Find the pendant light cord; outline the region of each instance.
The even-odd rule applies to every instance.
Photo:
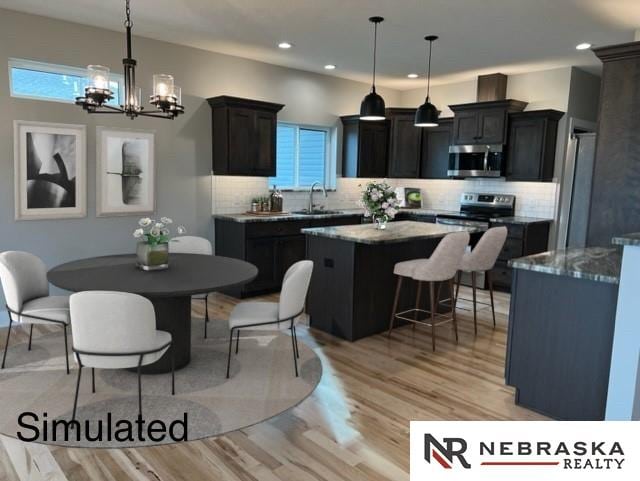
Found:
[[[430,78],[431,64],[432,50],[433,40],[430,40],[429,43],[428,65],[427,86],[427,94],[426,98],[428,102],[429,101],[430,93]]]
[[[126,15],[126,19],[124,25],[126,28],[127,54],[127,58],[130,59],[132,58],[131,37],[131,32],[132,26],[130,6],[130,0],[126,0],[126,7],[125,11]]]
[[[378,23],[374,21],[374,39],[373,60],[373,75],[372,92],[375,92],[376,66],[377,46],[377,27]]]

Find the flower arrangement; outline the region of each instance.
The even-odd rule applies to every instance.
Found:
[[[372,181],[367,183],[358,204],[365,209],[365,217],[372,217],[374,221],[378,223],[378,228],[384,228],[387,221],[394,218],[398,211],[399,202],[395,192],[386,181],[378,183]]]
[[[141,218],[138,222],[139,227],[133,232],[133,237],[146,244],[155,245],[166,243],[169,241],[169,237],[171,233],[169,226],[173,223],[172,219],[167,217],[161,217],[159,221],[147,217],[145,218]],[[182,226],[177,226],[177,233],[181,235],[185,233],[186,229]]]

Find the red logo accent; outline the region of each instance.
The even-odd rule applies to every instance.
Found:
[[[432,455],[435,460],[444,468],[447,469],[452,469],[451,465],[447,463],[447,461],[434,450],[432,450]]]

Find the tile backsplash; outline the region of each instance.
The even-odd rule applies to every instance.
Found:
[[[424,208],[458,211],[461,192],[507,193],[516,195],[516,215],[544,218],[555,218],[557,202],[557,184],[537,182],[509,182],[493,179],[454,180],[410,179],[387,179],[392,186],[416,187],[422,190]],[[239,213],[249,210],[252,197],[267,195],[269,190],[268,178],[259,177],[212,176],[212,213]],[[324,198],[321,192],[314,194],[315,204],[323,205],[328,209],[342,209],[357,208],[356,203],[360,195],[361,187],[369,179],[338,178],[336,190],[328,193],[328,197]],[[308,192],[284,192],[284,210],[289,211],[307,208]]]

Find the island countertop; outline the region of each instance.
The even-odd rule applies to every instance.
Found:
[[[586,248],[570,248],[551,251],[520,258],[510,260],[509,265],[514,268],[539,272],[561,276],[566,276],[575,278],[615,284],[619,283],[621,263],[621,253],[619,248],[590,247]]]
[[[302,229],[302,233],[313,236],[317,236],[348,241],[363,244],[390,244],[416,240],[442,237],[450,233],[464,231],[471,233],[484,231],[480,228],[456,226],[410,221],[395,221],[388,223],[386,229],[378,229],[372,224],[365,224],[325,227],[311,228]]]

